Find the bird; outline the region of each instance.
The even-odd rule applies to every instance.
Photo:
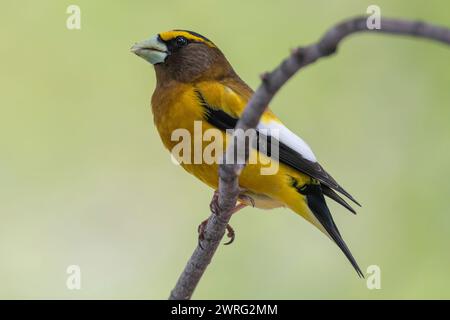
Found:
[[[214,129],[224,136],[224,149],[228,142],[229,130],[234,128],[254,92],[237,74],[225,56],[215,43],[198,33],[182,29],[175,29],[160,33],[145,40],[134,44],[130,51],[153,65],[156,76],[156,85],[151,100],[151,105],[154,123],[164,145],[168,150],[172,150],[178,143],[172,136],[174,131],[181,129],[195,136],[195,125],[199,123],[203,131]],[[239,178],[239,186],[241,191],[235,211],[249,205],[262,209],[269,209],[287,207],[308,221],[336,243],[361,278],[364,275],[343,239],[335,223],[325,200],[325,196],[335,201],[355,214],[355,211],[342,196],[360,206],[357,200],[337,183],[335,179],[321,166],[312,150],[306,142],[283,124],[281,120],[267,107],[256,128],[257,134],[278,140],[278,169],[275,174],[265,175],[261,174],[262,163],[247,164],[242,171]],[[180,165],[187,171],[218,192],[218,173],[219,163],[195,163],[195,161],[186,161]],[[251,153],[270,158],[270,153],[252,144]],[[234,239],[234,232],[230,226],[228,235]],[[278,137],[270,133],[277,131]],[[199,232],[204,222],[199,227]]]

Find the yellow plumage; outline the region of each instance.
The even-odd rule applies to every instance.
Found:
[[[197,89],[202,93],[209,104],[219,107],[227,113],[239,117],[243,111],[250,96],[247,91],[236,93],[231,87],[238,87],[237,84],[213,82],[177,85],[176,90],[166,90],[161,95],[157,89],[153,95],[152,104],[155,124],[165,146],[170,152],[179,141],[173,141],[171,137],[174,131],[181,128],[186,129],[194,136],[194,121],[201,121],[203,132],[214,127],[204,120],[204,112],[195,93]],[[323,229],[314,218],[305,204],[305,198],[291,187],[289,177],[295,177],[301,185],[311,182],[311,178],[281,163],[277,175],[261,175],[261,168],[265,162],[261,161],[255,164],[248,164],[243,170],[239,179],[239,184],[253,200],[256,207],[265,209],[283,206],[287,206],[314,224],[320,229]],[[193,164],[193,158],[190,164],[180,163],[184,169],[214,189],[218,188],[218,164]],[[266,111],[260,121],[277,121],[281,123],[271,111]],[[265,158],[263,154],[259,153],[258,157]],[[204,141],[203,148],[208,144]],[[225,133],[223,133],[224,139],[226,142]]]

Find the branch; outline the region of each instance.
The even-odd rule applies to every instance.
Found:
[[[433,40],[450,45],[450,29],[422,22],[393,19],[381,19],[381,29],[367,29],[367,17],[355,17],[338,24],[329,30],[317,43],[304,47],[295,48],[288,57],[276,68],[271,72],[262,75],[262,83],[253,95],[236,126],[236,129],[252,129],[256,127],[267,106],[279,89],[299,70],[314,62],[320,58],[329,56],[335,53],[340,42],[346,37],[354,33],[361,32],[383,33],[399,35],[405,35]],[[210,216],[206,226],[202,245],[203,249],[198,245],[193,253],[170,295],[169,299],[173,300],[190,299],[197,285],[210,262],[225,232],[226,227],[231,217],[231,211],[236,204],[239,193],[239,185],[238,178],[245,165],[230,164],[226,161],[219,167],[218,212]],[[232,139],[226,153],[226,159],[232,159],[231,155],[236,141]],[[237,163],[246,163],[239,158],[239,154]],[[235,137],[239,139],[239,135]]]

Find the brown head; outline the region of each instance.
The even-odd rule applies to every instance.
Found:
[[[223,54],[212,41],[201,35],[191,31],[181,30],[174,30],[161,33],[149,39],[135,44],[131,49],[134,53],[154,65],[158,84],[160,85],[167,81],[172,80],[191,83],[198,81],[209,80],[220,80],[229,77],[235,76],[235,72]]]

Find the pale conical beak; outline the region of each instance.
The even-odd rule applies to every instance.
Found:
[[[169,54],[167,46],[159,40],[158,35],[151,38],[138,43],[132,46],[130,50],[134,53],[152,64],[164,63],[165,60]]]

